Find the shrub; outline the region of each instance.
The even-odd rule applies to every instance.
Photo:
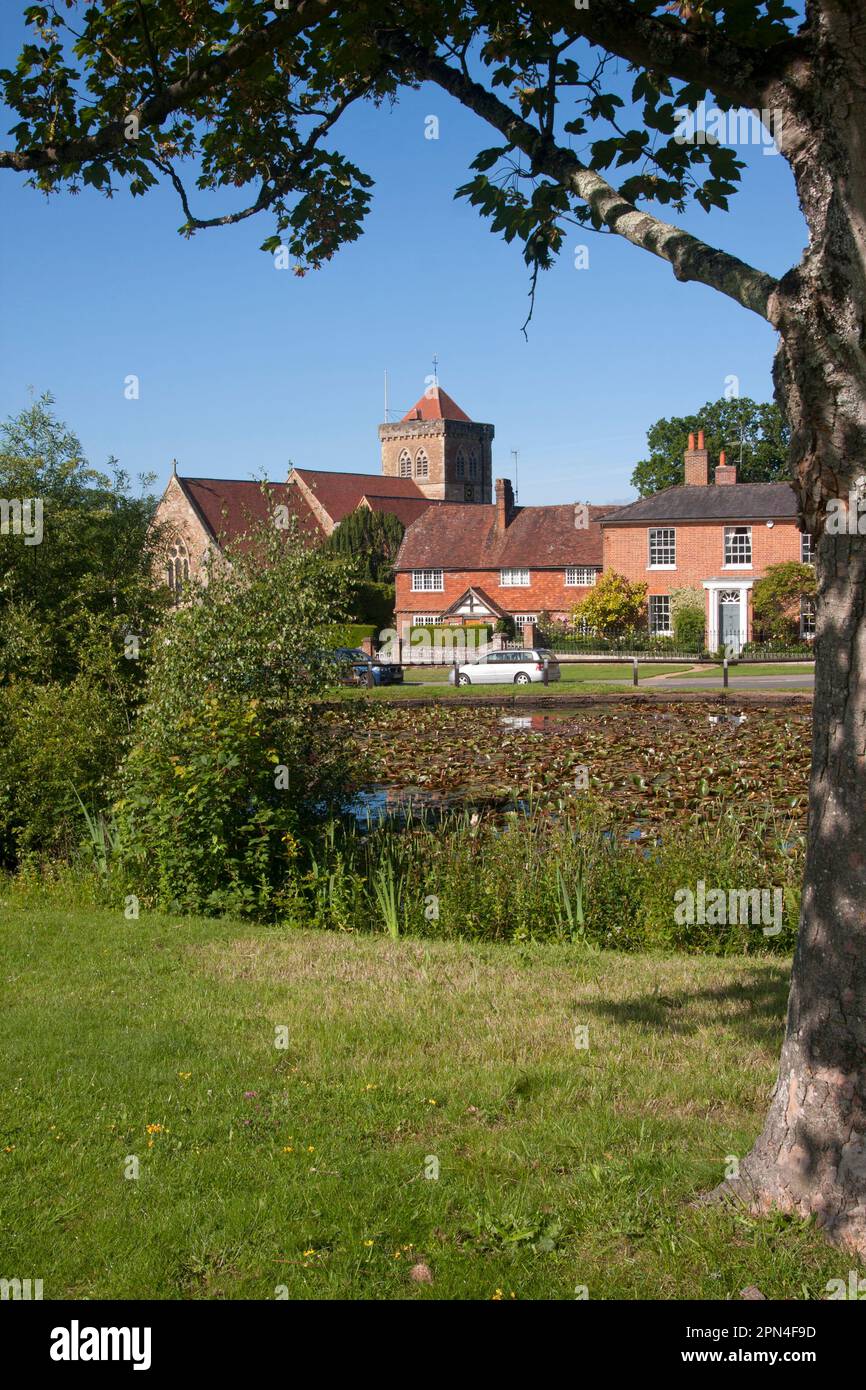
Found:
[[[335,625],[344,622],[350,579],[346,563],[322,550],[307,551],[297,538],[262,528],[231,552],[231,564],[217,567],[191,603],[169,617],[155,645],[144,706],[122,774],[117,812],[122,864],[138,897],[160,904],[212,912],[232,910],[270,916],[291,875],[299,842],[311,834],[318,817],[338,800],[347,772],[344,751],[330,740],[315,716],[314,700],[337,680],[333,666],[321,654],[330,647]]]
[[[70,684],[51,683],[40,687],[21,682],[0,690],[0,735],[5,749],[0,783],[0,853],[7,867],[27,853],[69,857],[85,839],[86,829],[80,802],[97,811],[110,801],[112,782],[122,757],[128,730],[127,708],[120,694],[88,675],[79,675]]]
[[[588,630],[604,637],[615,637],[643,625],[645,619],[648,587],[646,583],[634,583],[614,571],[606,571],[600,576],[596,585],[575,607],[572,617],[574,624],[585,623]]]

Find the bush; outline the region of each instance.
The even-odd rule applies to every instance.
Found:
[[[277,907],[293,869],[299,842],[313,833],[317,818],[338,801],[348,772],[343,751],[330,740],[316,716],[313,700],[333,686],[338,674],[321,654],[330,647],[335,626],[344,622],[351,577],[345,562],[321,549],[308,551],[294,538],[264,527],[231,553],[231,566],[217,566],[192,602],[169,617],[154,648],[146,699],[121,776],[121,796],[116,806],[122,866],[136,895],[157,905],[210,912],[237,911],[268,917]]]
[[[67,685],[56,683],[40,686],[20,683],[0,689],[0,735],[5,749],[0,783],[0,854],[7,867],[28,853],[68,857],[86,840],[86,828],[80,802],[97,812],[110,801],[112,782],[122,757],[128,728],[126,705],[118,693],[87,675],[80,675]]]
[[[706,621],[704,608],[690,605],[683,605],[675,611],[673,620],[674,636],[674,646],[681,650],[699,653],[704,650]]]

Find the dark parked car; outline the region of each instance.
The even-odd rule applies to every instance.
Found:
[[[372,670],[373,685],[386,685],[402,683],[404,677],[403,668],[398,664],[382,661],[375,657],[371,657],[361,649],[338,648],[330,655],[345,668],[344,684],[369,685],[369,674]]]

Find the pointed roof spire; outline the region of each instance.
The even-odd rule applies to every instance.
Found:
[[[471,419],[437,383],[427,388],[422,396],[403,418],[403,421],[448,419],[471,422]]]

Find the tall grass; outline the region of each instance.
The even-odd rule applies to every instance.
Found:
[[[308,870],[286,888],[283,921],[346,931],[383,930],[394,938],[400,934],[488,940],[568,940],[580,945],[631,950],[653,948],[726,954],[791,949],[796,932],[803,840],[771,817],[746,824],[733,808],[714,822],[680,821],[648,834],[606,820],[600,808],[587,799],[578,810],[563,802],[552,810],[531,806],[525,814],[471,816],[466,811],[439,818],[409,814],[404,825],[369,823],[360,831],[351,824],[331,823],[318,841]],[[676,890],[696,887],[698,881],[725,891],[781,888],[784,905],[783,927],[779,935],[765,936],[759,924],[680,924],[675,920]]]

